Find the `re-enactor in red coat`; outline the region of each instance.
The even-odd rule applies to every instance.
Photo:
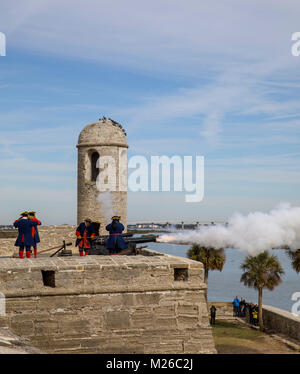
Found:
[[[14,246],[19,246],[19,258],[23,258],[24,249],[26,246],[26,257],[30,259],[30,248],[34,245],[34,241],[32,235],[32,228],[37,226],[37,222],[28,219],[28,212],[24,212],[22,213],[21,214],[21,218],[15,221],[14,223],[14,227],[19,229],[18,230],[18,236]]]
[[[95,232],[91,219],[87,218],[84,222],[80,223],[76,231],[76,234],[77,238],[75,246],[79,246],[79,250],[80,256],[83,256],[83,251],[85,252],[85,256],[89,254],[89,250],[91,247],[91,241],[95,236]]]
[[[35,227],[36,226],[32,227],[32,234],[34,242],[33,248],[34,250],[34,258],[37,258],[37,243],[41,242],[40,241],[40,239],[37,226]],[[37,213],[33,211],[32,211],[28,213],[28,218],[33,221],[37,222],[37,225],[41,225],[41,221],[38,220],[35,215]]]

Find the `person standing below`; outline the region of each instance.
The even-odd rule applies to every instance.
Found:
[[[37,243],[41,242],[40,241],[39,233],[38,232],[38,228],[36,227],[32,227],[32,235],[34,242],[34,247],[33,245],[34,251],[34,258],[37,258]],[[28,215],[29,220],[31,220],[37,222],[37,225],[41,225],[41,221],[38,220],[35,215],[37,213],[33,211],[29,212]]]
[[[113,216],[112,218],[112,222],[108,225],[106,226],[106,230],[109,231],[109,236],[106,243],[106,247],[109,251],[110,255],[115,254],[119,252],[124,249],[128,249],[128,247],[123,238],[122,233],[125,229],[123,224],[119,222],[121,218],[120,216]]]
[[[26,258],[30,258],[30,250],[31,246],[34,246],[34,240],[32,234],[32,228],[37,226],[37,222],[32,220],[28,220],[28,212],[24,212],[22,213],[21,214],[21,218],[20,218],[14,222],[14,227],[19,229],[18,230],[18,235],[17,239],[15,243],[15,246],[19,247],[19,258],[23,258],[24,250],[25,247],[26,249]]]
[[[241,300],[239,304],[239,316],[241,317],[245,317],[246,307],[246,303],[244,298],[241,298]]]
[[[254,306],[252,314],[253,323],[256,327],[259,323],[258,309],[258,305],[256,303],[255,306]]]
[[[215,306],[213,304],[210,308],[210,323],[211,325],[215,325],[216,310],[217,310]]]
[[[249,323],[250,323],[250,310],[251,306],[250,303],[246,302],[245,307],[245,314],[246,322]]]
[[[250,303],[249,308],[249,313],[250,321],[249,319],[250,324],[253,324],[253,318],[254,304],[252,303]]]
[[[76,233],[77,239],[75,245],[76,246],[78,246],[80,256],[83,256],[83,250],[86,256],[89,254],[89,250],[91,247],[91,241],[95,236],[95,232],[91,219],[87,218],[77,227]]]
[[[233,302],[234,308],[234,314],[236,318],[238,315],[239,309],[240,299],[239,301],[238,297],[237,295]]]

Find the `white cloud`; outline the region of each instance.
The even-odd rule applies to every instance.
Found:
[[[7,1],[0,6],[1,24],[14,46],[83,59],[91,59],[143,69],[158,69],[182,71],[194,73],[203,67],[210,67],[213,58],[214,64],[213,68],[232,67],[232,58],[236,61],[257,60],[267,57],[274,59],[283,55],[283,52],[290,53],[290,36],[298,27],[299,2],[295,0],[287,0],[284,4],[278,0],[253,0],[249,2],[237,2],[233,0],[222,2],[216,0],[204,1],[191,0],[187,2],[182,0],[154,0],[150,2],[135,0],[115,0],[111,1],[99,0],[66,0],[62,2],[58,0],[33,0],[25,2],[19,1],[13,5]]]
[[[71,1],[45,0],[40,2],[31,0],[27,9],[20,1],[18,6],[2,5],[1,14],[12,45],[20,48],[85,60],[95,60],[123,67],[160,72],[166,74],[192,75],[195,79],[194,88],[183,88],[172,94],[144,98],[141,104],[125,110],[116,111],[122,115],[129,116],[131,130],[146,122],[158,122],[160,126],[170,119],[188,118],[198,116],[205,117],[200,122],[198,135],[207,140],[217,141],[223,129],[225,117],[228,113],[233,114],[279,116],[300,115],[300,106],[297,98],[280,102],[270,99],[270,95],[279,90],[279,83],[271,88],[261,86],[273,76],[283,84],[288,77],[291,83],[298,68],[298,60],[292,57],[290,51],[291,44],[290,35],[298,28],[299,1],[289,0],[285,7],[280,0],[271,0],[244,2],[229,0],[225,3],[215,0],[208,1],[158,0],[148,2],[137,0],[114,0],[110,2],[102,0]],[[199,85],[199,77],[206,82]]]

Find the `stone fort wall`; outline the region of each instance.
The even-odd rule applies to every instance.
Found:
[[[49,353],[216,353],[208,317],[205,295],[206,285],[202,282],[203,267],[201,263],[168,255],[156,255],[147,250],[148,255],[126,256],[89,256],[81,258],[78,256],[54,258],[22,259],[4,258],[0,259],[0,291],[6,297],[6,316],[0,317],[0,327],[7,327],[13,333],[29,340],[31,345]]]
[[[300,315],[296,316],[289,312],[269,305],[263,305],[263,318],[264,326],[270,331],[280,334],[282,334],[299,342],[300,344]]]

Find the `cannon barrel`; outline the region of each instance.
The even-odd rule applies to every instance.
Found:
[[[122,234],[124,240],[128,246],[128,250],[125,250],[126,254],[136,254],[137,247],[137,244],[151,242],[156,242],[156,238],[159,237],[155,235],[139,237],[132,237],[132,234],[126,235],[127,234]],[[105,247],[106,240],[109,236],[100,236],[93,239],[92,238],[92,243],[90,251],[90,254],[99,255],[104,255],[109,254],[109,252]]]
[[[133,234],[122,234],[124,240],[127,244],[132,243],[137,243],[135,244],[151,242],[155,242],[158,236],[154,235],[141,237],[133,237],[132,238]],[[92,242],[99,245],[104,245],[109,236],[107,235],[105,236],[99,236],[92,239]]]
[[[107,239],[109,236],[110,235],[96,235],[95,239]],[[128,238],[126,237],[131,237],[134,235],[131,233],[122,233],[122,235],[125,239],[125,237]]]
[[[127,238],[129,237],[124,237],[124,241],[127,243],[137,243],[135,244],[151,242],[156,242],[156,238],[159,237],[154,235],[152,236],[139,237],[131,238],[133,237]]]

